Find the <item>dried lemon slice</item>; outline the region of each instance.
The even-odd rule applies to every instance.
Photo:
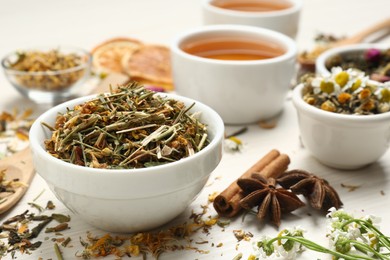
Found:
[[[117,72],[119,73],[124,72],[122,64],[122,60],[125,56],[127,60],[128,58],[143,45],[140,41],[134,39],[128,38],[114,38],[99,45],[92,50],[93,59],[92,63],[95,69],[99,72],[107,72],[105,73]]]
[[[123,59],[122,64],[126,73],[132,78],[144,79],[146,81],[166,84],[171,85],[172,83],[170,51],[168,47],[157,45],[143,45],[129,56],[124,56]]]

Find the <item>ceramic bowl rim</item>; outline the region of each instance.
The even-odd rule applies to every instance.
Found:
[[[190,29],[181,33],[174,38],[171,44],[171,50],[173,55],[175,54],[181,57],[191,60],[208,64],[216,64],[228,66],[254,66],[272,64],[288,60],[294,58],[297,53],[297,46],[293,39],[279,32],[268,29],[245,25],[217,24],[219,25],[207,25]],[[285,52],[281,55],[268,59],[243,61],[221,60],[205,58],[189,54],[184,51],[180,48],[180,45],[187,40],[192,38],[215,33],[230,33],[245,34],[253,34],[270,39],[285,48]]]
[[[384,50],[389,49],[389,46],[384,44],[376,43],[362,43],[358,44],[351,44],[353,45],[335,47],[325,51],[318,56],[315,63],[315,69],[318,74],[326,76],[330,74],[330,72],[326,67],[325,65],[327,60],[331,57],[337,54],[353,53],[360,52],[370,49],[377,49]]]
[[[218,14],[227,15],[234,17],[249,18],[258,18],[277,17],[292,14],[298,12],[302,9],[303,4],[303,0],[288,0],[288,2],[292,3],[292,6],[288,8],[280,10],[263,12],[248,12],[232,10],[221,8],[213,5],[210,3],[214,0],[203,0],[202,3],[203,8],[207,10]]]

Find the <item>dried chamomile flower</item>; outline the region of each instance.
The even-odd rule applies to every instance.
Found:
[[[361,71],[354,69],[350,69],[344,70],[339,67],[334,67],[329,75],[321,76],[309,76],[301,83],[304,87],[302,92],[304,101],[309,104],[325,111],[343,114],[350,114],[367,115],[384,113],[390,111],[390,82],[383,83],[371,80]]]

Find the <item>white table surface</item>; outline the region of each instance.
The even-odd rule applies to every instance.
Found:
[[[11,0],[0,0],[0,57],[18,48],[42,45],[69,45],[82,47],[89,50],[99,43],[112,37],[121,36],[132,37],[148,43],[156,43],[169,45],[172,38],[183,30],[201,26],[200,0],[126,0],[108,1],[104,0],[84,1],[69,0],[63,1],[37,0],[33,1]],[[200,205],[206,204],[208,194],[222,190],[271,149],[275,148],[289,155],[291,159],[290,169],[297,168],[308,170],[325,178],[337,189],[344,203],[344,209],[359,216],[370,214],[378,215],[383,218],[382,228],[385,233],[390,233],[390,182],[390,153],[388,152],[377,162],[361,170],[349,171],[342,171],[329,168],[316,161],[300,143],[296,114],[290,100],[287,98],[284,111],[274,129],[262,129],[255,125],[250,125],[248,131],[239,137],[245,143],[242,152],[233,154],[225,153],[220,164],[210,177],[212,184],[206,187],[200,195],[174,223],[186,222],[191,211],[200,212]],[[389,16],[390,1],[386,0],[304,0],[304,8],[301,15],[300,26],[297,43],[300,50],[312,48],[314,37],[318,32],[331,33],[336,36],[351,35],[368,26]],[[256,236],[267,234],[273,236],[277,234],[277,229],[270,225],[259,225],[252,216],[247,216],[244,222],[238,216],[223,233],[219,227],[212,228],[209,235],[200,234],[193,238],[209,240],[208,244],[198,245],[201,249],[210,250],[210,254],[202,254],[192,251],[181,251],[163,254],[160,259],[231,259],[239,253],[243,253],[243,259],[247,259],[252,251],[250,242],[240,242],[237,250],[237,241],[232,232],[235,228],[251,232]],[[71,229],[63,234],[72,238],[72,247],[63,249],[64,259],[74,259],[76,252],[82,249],[79,240],[80,236],[85,238],[87,230],[96,236],[106,233],[86,224],[63,206],[53,195],[39,175],[36,175],[28,191],[19,204],[6,214],[0,215],[0,222],[29,208],[26,204],[34,199],[41,191],[46,190],[36,202],[44,205],[49,200],[53,200],[57,206],[56,212],[72,215]],[[308,230],[306,236],[327,245],[325,237],[325,218],[310,211],[307,207],[283,218],[281,228],[299,225]],[[0,111],[9,111],[13,108],[33,108],[38,116],[42,109],[24,98],[13,89],[1,72],[0,77]],[[56,259],[53,249],[53,242],[43,240],[48,234],[43,234],[38,238],[44,241],[41,247],[30,255],[23,255],[17,259]],[[330,257],[315,253],[305,252],[300,259],[330,259]],[[352,193],[341,187],[341,183],[361,186]],[[212,247],[211,243],[217,244],[223,242],[223,247]],[[211,206],[208,215],[216,215]]]

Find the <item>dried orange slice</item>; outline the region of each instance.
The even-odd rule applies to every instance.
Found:
[[[128,59],[136,51],[143,45],[140,41],[134,39],[128,38],[115,38],[104,42],[93,49],[92,52],[93,59],[92,64],[95,69],[99,72],[107,72],[105,73],[116,72],[120,73],[124,72],[122,62],[123,58]]]
[[[169,48],[164,46],[156,45],[143,45],[134,52],[133,52],[131,56],[124,57],[122,64],[126,73],[129,74],[132,79],[143,79],[143,81],[150,82],[159,83],[167,85],[172,85],[172,78],[170,52]]]

